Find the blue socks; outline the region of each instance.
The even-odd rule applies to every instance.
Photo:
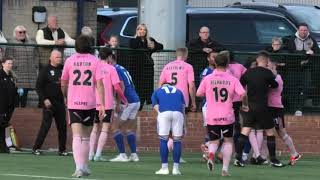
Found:
[[[134,132],[128,132],[127,135],[127,141],[131,150],[131,153],[136,153],[136,136]]]
[[[169,152],[168,147],[167,145],[168,141],[169,140],[160,138],[160,152],[161,162],[164,163],[168,163],[168,156]]]
[[[174,163],[180,163],[180,159],[182,150],[182,145],[181,140],[174,140],[173,147],[173,157]]]
[[[123,140],[123,136],[120,130],[117,130],[114,134],[114,136],[113,137],[116,143],[119,153],[125,153],[125,148]]]

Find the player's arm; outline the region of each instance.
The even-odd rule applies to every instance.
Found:
[[[114,88],[119,98],[122,102],[122,103],[126,105],[128,102],[125,96],[124,95],[123,91],[121,87],[121,82],[116,84],[115,83]]]
[[[98,96],[100,100],[101,104],[99,110],[99,116],[100,118],[104,116],[105,114],[105,109],[104,104],[105,106],[105,100],[104,87],[102,79],[98,79],[96,82],[96,87],[98,94]]]
[[[151,99],[153,107],[154,110],[159,114],[160,113],[159,110],[159,103],[157,95],[156,91],[157,92],[156,90],[152,95]]]
[[[205,97],[205,87],[206,89],[205,84],[205,80],[204,78],[201,82],[197,91],[196,94],[197,97]]]
[[[166,82],[165,73],[163,69],[162,72],[161,72],[158,84],[158,88],[159,88]]]
[[[276,76],[271,72],[273,71],[269,70],[270,73],[267,74],[269,74],[268,77],[268,82],[270,87],[273,88],[277,88],[278,86],[278,82],[276,80]]]
[[[68,85],[68,81],[66,80],[61,80],[61,89],[64,99],[66,105],[67,103],[67,99]]]
[[[196,111],[196,100],[195,98],[196,94],[196,90],[194,81],[190,83],[189,84],[189,92],[191,100],[191,111]]]
[[[190,65],[188,69],[188,83],[189,93],[191,100],[191,111],[195,112],[196,110],[196,101],[195,97],[196,95],[196,90],[194,80],[195,82],[194,77],[194,71],[192,66]]]

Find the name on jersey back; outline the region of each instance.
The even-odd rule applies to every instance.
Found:
[[[74,62],[74,66],[91,66],[91,62]]]
[[[230,81],[226,80],[211,80],[211,85],[228,85],[229,86],[231,84]]]

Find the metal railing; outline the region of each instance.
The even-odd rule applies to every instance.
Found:
[[[304,112],[320,112],[320,55],[311,56],[298,54],[291,54],[283,53],[281,54],[272,54],[272,58],[283,64],[277,68],[284,81],[283,102],[285,106],[286,112],[293,112],[298,108],[302,108]],[[137,91],[143,103],[150,104],[151,95],[153,91],[157,86],[160,73],[165,64],[175,59],[175,50],[166,50],[155,52],[120,48],[112,50],[117,54],[118,63],[126,68],[130,73],[133,79]],[[0,55],[9,54],[14,58],[14,71],[17,77],[17,84],[19,88],[25,88],[31,90],[28,99],[28,105],[37,105],[37,95],[33,92],[38,70],[44,65],[48,63],[51,49],[57,48],[62,51],[64,60],[75,52],[74,47],[60,46],[29,45],[15,44],[0,44],[1,51]],[[196,85],[199,85],[199,74],[207,65],[207,61],[206,56],[202,53],[197,53],[190,51],[188,61],[194,68]],[[240,63],[245,64],[256,55],[256,52],[233,52],[235,59]],[[96,56],[101,47],[95,47]],[[305,60],[309,60],[305,65],[300,63]],[[150,106],[146,106],[145,110],[151,110]]]

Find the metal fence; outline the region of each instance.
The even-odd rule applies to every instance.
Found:
[[[281,75],[284,81],[283,100],[287,112],[294,112],[297,108],[302,107],[304,113],[320,112],[320,55],[311,56],[296,54],[272,54],[272,57],[282,64],[278,69],[279,74]],[[144,110],[151,110],[150,102],[151,94],[156,87],[159,79],[160,73],[165,64],[175,59],[175,50],[166,50],[152,53],[148,51],[127,49],[114,49],[117,55],[119,64],[124,66],[130,73],[133,79],[137,91],[143,103],[145,103]],[[74,47],[62,47],[50,46],[28,45],[0,44],[1,51],[0,55],[3,56],[4,53],[9,54],[14,58],[14,71],[17,77],[17,84],[19,88],[24,88],[28,93],[21,96],[20,99],[25,99],[27,106],[38,106],[38,98],[35,92],[35,84],[37,73],[42,66],[48,63],[51,49],[57,48],[63,51],[64,60],[75,52]],[[188,61],[194,68],[196,84],[199,85],[199,77],[201,70],[207,66],[206,56],[202,53],[195,53],[190,51]],[[245,64],[257,54],[253,52],[234,52],[235,60],[241,63]],[[308,60],[307,64],[301,65],[302,60]],[[96,47],[96,55],[98,51],[100,47]]]

